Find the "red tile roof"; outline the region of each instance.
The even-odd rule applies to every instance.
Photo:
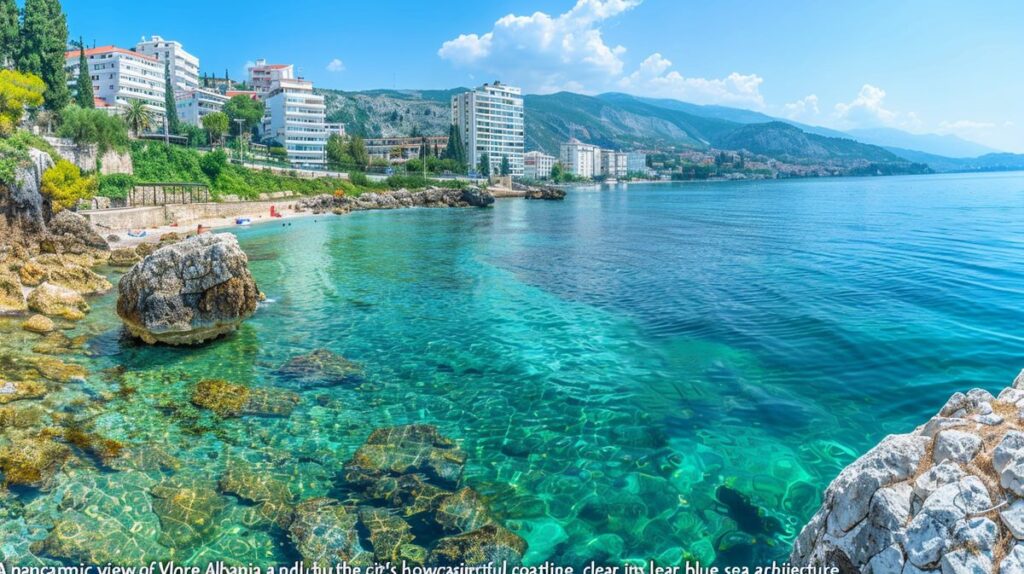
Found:
[[[111,53],[120,53],[135,56],[149,61],[158,62],[157,58],[115,46],[109,45],[86,49],[85,52],[86,57],[102,54]],[[67,60],[79,57],[81,51],[75,50],[65,52],[65,59]]]

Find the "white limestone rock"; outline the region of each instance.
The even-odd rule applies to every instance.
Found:
[[[982,444],[982,440],[974,434],[958,430],[944,430],[936,435],[933,456],[934,462],[939,463],[950,460],[960,463],[967,463],[975,457]]]
[[[1018,500],[1009,506],[1007,509],[1000,511],[999,515],[1002,522],[1009,530],[1014,537],[1019,540],[1024,539],[1024,500]]]
[[[999,574],[1024,574],[1024,544],[1018,543],[1008,552],[999,565]]]

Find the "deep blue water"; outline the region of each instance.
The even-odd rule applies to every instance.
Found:
[[[576,188],[563,203],[502,200],[487,210],[408,210],[306,218],[237,230],[259,285],[270,299],[237,335],[196,350],[136,347],[116,341],[107,297],[89,317],[110,353],[98,362],[123,364],[140,386],[166,394],[195,377],[214,376],[274,387],[273,369],[295,354],[326,347],[364,365],[370,385],[360,390],[335,389],[330,405],[310,394],[290,418],[228,420],[222,432],[187,438],[153,410],[125,405],[126,436],[172,445],[179,457],[215,477],[226,453],[276,468],[338,469],[374,427],[411,422],[432,422],[460,441],[470,457],[466,481],[487,496],[499,517],[530,542],[529,562],[646,559],[672,564],[686,556],[728,565],[784,557],[800,527],[818,506],[823,489],[841,468],[889,433],[909,431],[932,415],[952,392],[978,386],[996,390],[1009,384],[1024,363],[1024,173]],[[212,545],[242,547],[234,556],[280,561],[272,542],[253,539]],[[721,502],[737,492],[763,511],[761,519],[736,521],[738,509]],[[295,472],[292,480],[309,482],[309,471]]]

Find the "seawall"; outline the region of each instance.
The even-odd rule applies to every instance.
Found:
[[[286,199],[262,201],[178,204],[98,210],[88,210],[79,212],[98,228],[106,230],[142,229],[174,224],[184,227],[196,222],[209,219],[269,214],[272,205],[280,209],[293,202]]]

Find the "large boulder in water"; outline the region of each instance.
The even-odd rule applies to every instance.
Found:
[[[159,249],[134,266],[119,282],[117,312],[131,334],[150,344],[161,343],[176,345],[197,344],[235,330],[241,322],[255,312],[261,294],[249,270],[247,258],[232,234],[202,234]]]
[[[926,572],[1022,572],[1024,567],[1024,433],[1020,430],[1024,417],[1024,372],[996,397],[981,388],[954,394],[933,418],[909,434],[891,435],[843,470],[825,491],[823,505],[804,528],[794,544],[791,561],[794,566],[833,566],[846,573]]]

